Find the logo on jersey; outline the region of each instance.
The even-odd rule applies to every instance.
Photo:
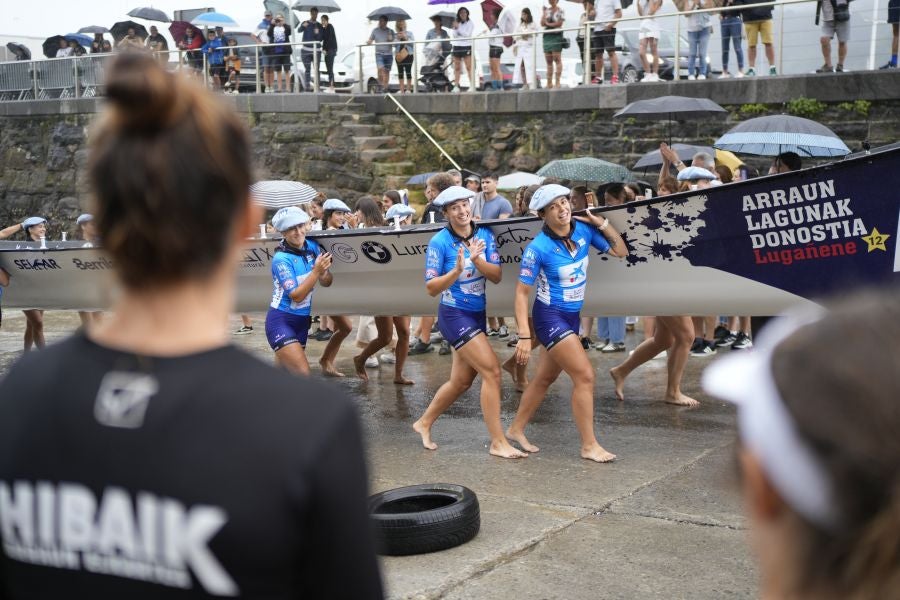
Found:
[[[586,280],[586,273],[589,260],[585,259],[576,263],[564,266],[558,269],[559,282],[562,287],[569,287],[583,284]]]
[[[361,244],[361,249],[364,255],[370,260],[378,264],[385,264],[391,261],[392,257],[391,253],[385,246],[378,242],[374,241],[366,241]]]
[[[98,422],[109,427],[128,428],[134,429],[143,426],[145,413],[150,400],[158,391],[159,385],[155,377],[144,373],[122,372],[113,371],[106,374],[101,382],[95,401],[94,415]]]

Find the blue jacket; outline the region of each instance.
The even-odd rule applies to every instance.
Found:
[[[212,40],[209,40],[202,46],[201,51],[207,55],[207,59],[210,65],[224,65],[224,55],[221,49],[224,45],[222,39],[216,38]]]

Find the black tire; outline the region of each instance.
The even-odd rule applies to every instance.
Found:
[[[480,510],[477,498],[473,491],[461,485],[440,483],[409,486],[378,493],[369,498],[369,513],[375,531],[378,554],[397,556],[428,553],[448,549],[467,542],[476,536],[480,528]]]

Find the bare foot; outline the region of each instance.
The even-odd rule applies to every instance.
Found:
[[[402,385],[413,385],[415,382],[402,376],[395,376],[394,381],[395,384]]]
[[[414,423],[412,427],[416,432],[420,434],[424,448],[431,450],[437,450],[438,445],[431,440],[430,431],[430,427],[426,427],[420,420]]]
[[[490,448],[489,453],[494,456],[513,459],[520,458],[526,458],[528,454],[517,449],[505,441],[501,442],[492,442]]]
[[[618,374],[618,367],[614,367],[609,370],[609,373],[614,382],[615,390],[615,395],[619,401],[624,401],[624,388],[625,378]]]
[[[506,433],[506,437],[516,442],[526,451],[532,453],[539,452],[539,448],[528,441],[524,433],[515,431],[510,428]]]
[[[666,396],[665,401],[666,403],[693,408],[700,406],[700,402],[695,399],[684,394],[679,392],[678,396]]]
[[[523,380],[517,379],[516,370],[516,364],[512,361],[507,361],[503,363],[502,368],[509,373],[514,383],[515,390],[520,393],[524,392],[527,387],[528,383],[527,379]]]
[[[336,369],[333,363],[319,360],[319,363],[322,370],[324,376],[329,377],[344,377],[344,375]]]
[[[368,383],[368,376],[365,369],[365,361],[361,354],[353,357],[356,374],[359,378]]]
[[[582,447],[581,453],[581,457],[585,459],[600,463],[612,462],[616,459],[616,455],[607,451],[598,444],[595,443],[594,445],[588,448]]]

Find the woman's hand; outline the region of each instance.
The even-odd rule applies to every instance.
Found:
[[[573,216],[574,219],[588,224],[596,228],[598,228],[604,224],[606,220],[599,217],[599,216],[592,214],[590,210],[586,211],[584,216]]]
[[[532,348],[532,339],[527,339],[519,338],[517,342],[514,355],[516,360],[516,363],[520,365],[524,365],[528,363]]]
[[[464,269],[465,263],[465,248],[461,244],[458,249],[457,255],[457,259],[454,267],[454,271],[458,274],[462,273]]]
[[[325,252],[317,257],[313,266],[313,270],[317,277],[319,277],[326,273],[332,264],[332,256],[330,252]]]
[[[467,244],[470,254],[470,258],[473,262],[479,255],[483,257],[484,252],[486,248],[485,241],[479,238],[477,238]]]

